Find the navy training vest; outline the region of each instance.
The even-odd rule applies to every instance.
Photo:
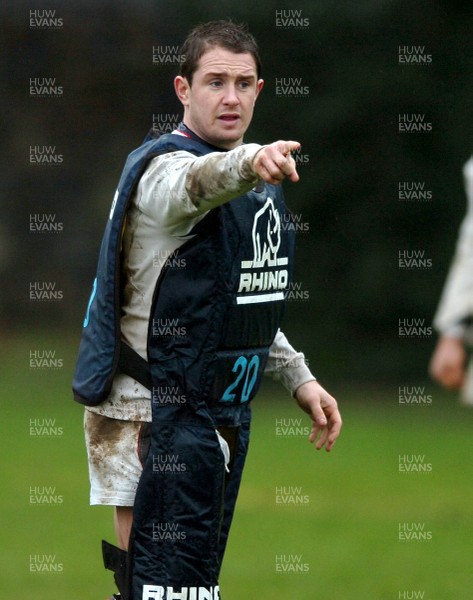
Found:
[[[261,184],[246,194],[210,211],[192,231],[193,237],[171,255],[162,270],[155,289],[148,330],[148,356],[153,384],[152,402],[163,405],[179,398],[194,406],[203,402],[209,406],[219,403],[236,404],[251,400],[259,387],[269,351],[281,321],[292,272],[294,228],[280,186]],[[73,384],[74,398],[85,405],[97,405],[108,396],[117,368],[120,349],[120,260],[122,231],[128,206],[141,176],[152,157],[179,149],[200,156],[217,150],[201,141],[174,134],[168,134],[155,139],[147,138],[142,145],[128,156],[114,199],[102,242],[96,276],[86,315]]]

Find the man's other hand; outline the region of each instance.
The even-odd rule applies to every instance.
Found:
[[[316,449],[319,450],[325,445],[326,452],[331,450],[340,433],[342,422],[341,416],[335,399],[316,381],[310,381],[300,386],[296,391],[295,397],[300,407],[311,417],[312,423],[312,429],[309,437],[309,441],[315,444]]]

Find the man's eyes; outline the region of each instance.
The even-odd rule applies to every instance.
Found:
[[[220,88],[224,85],[223,81],[219,80],[214,80],[210,82],[209,83],[210,87],[215,88]],[[237,86],[241,89],[246,89],[250,87],[250,82],[245,80],[244,80],[237,82]]]

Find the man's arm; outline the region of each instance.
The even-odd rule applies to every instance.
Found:
[[[340,433],[342,421],[336,400],[316,381],[306,363],[304,354],[295,350],[282,332],[279,330],[271,347],[265,373],[272,375],[274,379],[280,381],[295,398],[300,407],[309,415],[312,421],[312,430],[308,440],[319,450],[325,445],[327,451],[331,450]]]
[[[465,339],[467,332],[466,322],[473,316],[473,158],[464,165],[465,189],[468,201],[467,213],[461,225],[455,253],[442,294],[441,299],[434,320],[434,325],[440,335],[429,366],[430,375],[442,385],[450,389],[458,389],[462,387],[465,381],[466,369],[466,358]]]
[[[277,184],[287,177],[293,181],[298,180],[295,162],[290,153],[301,145],[296,142],[279,141],[267,146],[261,146],[257,144],[245,144],[227,152],[215,152],[199,157],[183,151],[173,152],[157,157],[151,161],[150,165],[141,178],[138,190],[137,205],[142,212],[153,217],[159,215],[160,223],[175,235],[183,234],[182,228],[188,229],[189,222],[203,216],[210,210],[243,194],[256,185],[259,179]]]
[[[448,335],[449,331],[453,330],[453,337],[460,337],[463,333],[461,325],[462,320],[469,316],[473,315],[473,205],[465,217],[460,228],[455,254],[452,261],[434,320],[434,326],[440,333]]]

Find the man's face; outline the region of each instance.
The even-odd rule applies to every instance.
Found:
[[[176,92],[184,107],[184,123],[201,138],[213,145],[226,149],[232,149],[240,144],[252,118],[255,101],[263,85],[263,80],[257,80],[256,62],[250,53],[236,53],[220,47],[211,47],[200,59],[190,86],[186,78],[178,76],[175,80]]]

